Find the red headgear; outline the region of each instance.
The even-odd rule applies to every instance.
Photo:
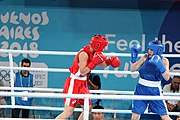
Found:
[[[101,35],[96,35],[92,37],[90,43],[91,47],[93,48],[95,52],[99,52],[98,51],[102,52],[104,48],[108,45],[108,39],[105,37]]]

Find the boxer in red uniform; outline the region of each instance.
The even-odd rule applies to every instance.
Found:
[[[89,91],[87,85],[87,76],[90,72],[92,70],[97,66],[102,68],[107,66],[110,65],[115,68],[119,66],[120,66],[120,61],[118,58],[118,57],[113,56],[107,59],[105,55],[103,55],[103,51],[104,49],[108,44],[108,39],[105,37],[101,35],[96,35],[92,37],[90,41],[90,44],[81,49],[77,54],[74,60],[74,61],[73,65],[69,68],[71,75],[67,78],[65,83],[64,86],[63,93],[68,94],[89,94]],[[64,111],[61,114],[56,117],[56,120],[65,120],[71,116],[73,112],[76,105],[77,104],[81,104],[83,109],[84,99],[70,98],[66,98],[64,99],[65,105]],[[83,120],[83,112],[82,112],[78,119],[79,120]],[[90,104],[89,108],[91,113],[91,102],[89,102]]]

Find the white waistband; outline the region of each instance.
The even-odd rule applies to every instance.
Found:
[[[82,77],[78,76],[75,75],[71,73],[70,77],[74,79],[83,80],[87,80],[87,76]]]
[[[140,78],[138,82],[139,84],[150,87],[160,87],[161,83],[161,81],[153,81],[147,80]]]

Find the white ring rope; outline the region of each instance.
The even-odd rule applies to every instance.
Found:
[[[61,72],[69,72],[69,70],[67,69],[47,68],[31,68],[13,67],[13,59],[12,54],[15,53],[21,53],[38,54],[59,55],[75,55],[78,53],[76,52],[65,52],[45,51],[39,51],[19,50],[10,50],[0,49],[0,52],[9,53],[9,55],[10,67],[2,66],[0,66],[0,69],[3,69],[10,70],[11,82],[11,87],[4,87],[0,88],[1,89],[11,90],[11,92],[0,92],[0,96],[11,96],[12,100],[12,105],[1,105],[0,108],[13,108],[17,107],[18,108],[37,109],[45,110],[45,108],[48,110],[63,110],[63,108],[51,107],[44,107],[36,106],[38,107],[32,106],[19,106],[15,105],[15,101],[14,100],[15,96],[25,96],[29,97],[46,98],[82,98],[87,100],[85,100],[87,103],[88,99],[105,99],[126,100],[180,100],[180,94],[173,93],[164,93],[164,95],[172,95],[170,96],[138,96],[132,95],[134,91],[125,91],[101,90],[95,91],[93,92],[97,93],[109,94],[107,95],[101,95],[103,94],[98,95],[90,94],[91,95],[79,94],[70,94],[72,95],[57,93],[51,93],[54,92],[62,92],[62,89],[57,89],[29,88],[18,88],[14,87],[13,79],[13,70],[29,70],[40,71]],[[102,70],[92,70],[93,73],[99,73],[120,74],[138,74],[138,72],[122,71]],[[129,110],[109,110],[106,109],[102,110],[94,110],[98,112],[104,111],[102,112],[125,113],[131,113],[131,111]],[[103,53],[107,56],[119,56],[128,57],[132,56],[130,54],[122,53]],[[28,92],[30,93],[18,92],[14,92],[14,90],[19,90],[40,91],[49,91],[48,93],[32,92],[34,93]],[[163,54],[163,56],[170,57],[180,57],[180,54]],[[170,112],[170,115],[180,115],[180,113],[176,112]],[[88,111],[84,111],[86,115],[85,115],[84,119],[88,119],[87,112]],[[179,73],[173,72],[171,72],[171,75],[179,75]],[[140,57],[144,54],[139,54]],[[128,95],[123,95],[125,94],[130,94]],[[78,110],[78,108],[74,110]],[[88,109],[90,108],[86,108],[84,109]]]
[[[58,111],[62,111],[65,109],[61,107],[62,108],[58,107],[52,107],[38,106],[22,106],[16,105],[13,107],[17,108],[26,109],[41,110],[51,110]],[[130,114],[132,113],[131,110],[123,110],[109,109],[92,109],[92,112],[97,112],[112,113],[119,113],[123,114],[126,113]],[[0,108],[12,108],[12,106],[10,105],[1,105]],[[167,114],[172,115],[180,115],[180,113],[178,112],[170,112]],[[74,112],[75,111],[77,111],[82,112],[82,108],[75,108]],[[146,114],[155,114],[153,113],[143,113]]]
[[[55,51],[37,51],[23,50],[10,50],[0,49],[0,52],[7,53],[22,53],[37,54],[41,54],[56,55],[75,55],[78,53],[76,52],[69,52]],[[132,55],[129,53],[103,53],[107,56],[120,56],[125,57],[129,57]],[[161,56],[170,57],[180,57],[180,54],[164,54]],[[137,56],[141,56],[145,54],[140,54]]]
[[[151,96],[135,95],[103,95],[99,94],[101,95],[91,94],[70,94],[54,93],[46,93],[34,92],[36,93],[30,92],[25,93],[23,92],[0,92],[0,96],[14,96],[19,97],[19,96],[23,97],[21,96],[31,97],[42,98],[40,97],[47,98],[81,98],[86,99],[84,98],[97,99],[112,99],[112,98],[116,100],[180,100],[180,96]]]
[[[45,92],[49,92],[53,93],[51,92],[57,93],[55,92],[59,93],[62,93],[63,89],[49,88],[32,88],[16,87],[12,87],[14,88],[8,87],[0,87],[0,90],[13,90],[11,89],[15,90],[19,90],[32,91]],[[134,91],[124,91],[108,90],[90,90],[90,93],[97,93],[104,94],[119,95],[133,95],[134,93]],[[163,95],[168,96],[168,95],[171,96],[180,96],[180,93],[167,93],[169,92],[165,93],[167,92],[163,93]]]
[[[42,71],[57,72],[69,72],[69,69],[65,69],[51,68],[42,68],[44,69],[40,68],[32,68],[18,67],[12,67],[13,70],[27,70],[38,71]],[[92,73],[102,73],[117,74],[140,74],[136,71],[137,72],[124,71],[120,71],[106,70],[92,70]],[[11,69],[11,67],[0,66],[0,69],[7,70]],[[171,77],[173,75],[179,75],[179,73],[175,72],[170,72]]]

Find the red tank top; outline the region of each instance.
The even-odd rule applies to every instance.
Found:
[[[86,65],[89,64],[93,56],[93,55],[90,50],[90,46],[86,46],[84,47],[79,51],[74,59],[73,65],[69,68],[70,72],[75,75],[78,76],[82,75],[80,74],[79,63],[79,54],[82,52],[86,52],[87,53],[89,57],[87,61]]]

